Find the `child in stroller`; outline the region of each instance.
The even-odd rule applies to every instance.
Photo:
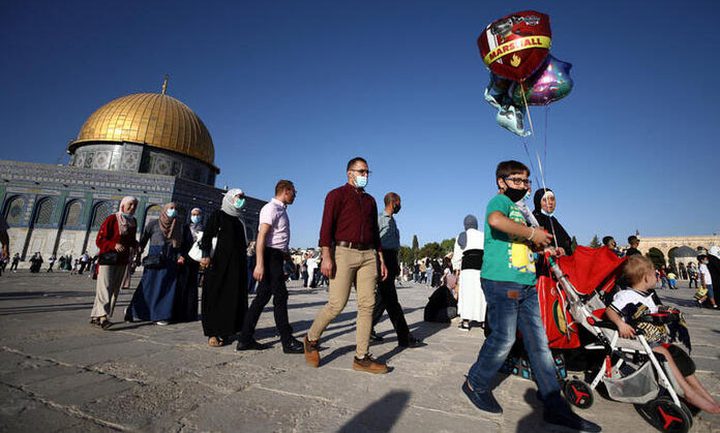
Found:
[[[623,268],[623,275],[630,287],[615,294],[612,302],[606,311],[606,315],[616,326],[621,337],[626,338],[633,338],[636,334],[636,329],[629,325],[638,309],[645,307],[649,313],[658,313],[658,306],[653,299],[652,294],[649,290],[654,287],[656,282],[653,264],[648,258],[637,255],[628,258]],[[695,375],[695,365],[691,358],[680,347],[663,342],[665,335],[660,331],[652,342],[650,332],[646,332],[646,337],[654,352],[661,355],[666,359],[675,380],[682,390],[687,401],[701,410],[716,414],[720,413],[720,405],[702,385]],[[639,322],[638,326],[641,330],[644,324]],[[650,324],[651,328],[657,325]]]

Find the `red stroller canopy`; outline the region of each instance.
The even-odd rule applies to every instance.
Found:
[[[605,291],[613,286],[615,282],[615,272],[625,259],[620,258],[607,247],[593,248],[578,245],[572,256],[559,257],[558,263],[563,272],[579,293],[587,295],[598,289]]]

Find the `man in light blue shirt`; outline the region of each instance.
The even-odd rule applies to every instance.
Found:
[[[400,268],[398,262],[398,254],[400,246],[400,236],[394,216],[401,210],[401,200],[399,195],[393,192],[389,192],[384,197],[385,208],[378,218],[379,234],[388,274],[386,279],[378,282],[375,305],[373,313],[373,329],[386,309],[398,337],[398,345],[402,347],[418,347],[426,345],[420,340],[411,335],[401,306],[398,300],[395,284],[395,279],[400,273]],[[382,341],[383,339],[372,330],[370,338],[374,341]]]

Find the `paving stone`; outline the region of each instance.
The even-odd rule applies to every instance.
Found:
[[[421,310],[431,292],[426,286],[415,285],[398,290],[412,333],[428,342],[426,347],[400,350],[390,321],[385,317],[375,328],[386,340],[370,347],[371,352],[394,368],[388,375],[374,375],[353,371],[356,303],[354,292],[344,312],[328,327],[321,342],[323,362],[318,370],[306,366],[302,355],[283,354],[269,306],[260,318],[256,338],[274,347],[263,351],[236,352],[233,344],[220,348],[210,348],[198,322],[158,326],[148,323],[117,323],[107,332],[88,326],[87,319],[95,288],[92,280],[61,274],[36,278],[18,273],[4,279],[0,292],[0,417],[0,431],[108,431],[112,430],[198,432],[214,431],[271,432],[456,432],[460,431],[519,432],[562,431],[542,422],[542,407],[535,397],[535,384],[512,376],[500,382],[494,393],[505,409],[502,417],[479,412],[459,389],[484,340],[482,328],[463,333],[454,325],[424,324]],[[720,311],[684,307],[691,332],[699,378],[715,396],[720,397]],[[593,406],[582,414],[603,425],[607,432],[649,433],[655,430],[641,419],[631,405],[609,401],[598,395]],[[297,336],[301,338],[328,297],[324,289],[306,289],[290,284],[289,315]],[[692,432],[720,432],[720,416],[697,415]],[[675,305],[690,305],[692,290],[660,291]],[[116,313],[118,319],[133,292],[123,291]]]

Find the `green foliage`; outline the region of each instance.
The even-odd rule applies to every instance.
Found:
[[[424,245],[419,251],[419,257],[438,258],[444,256],[442,248],[439,243],[435,242],[431,242]]]
[[[455,243],[455,239],[451,238],[450,239],[446,239],[442,241],[441,240],[440,246],[443,252],[443,255],[447,255],[449,253],[453,251]]]
[[[590,242],[589,247],[594,248],[598,248],[602,246],[602,245],[599,240],[597,235],[594,235],[591,241]]]
[[[415,260],[415,254],[410,247],[405,246],[401,246],[398,253],[400,262],[401,262],[407,265],[413,264]]]
[[[577,248],[577,244],[578,246],[577,240],[575,236],[573,236],[571,240],[571,252],[574,252]]]

